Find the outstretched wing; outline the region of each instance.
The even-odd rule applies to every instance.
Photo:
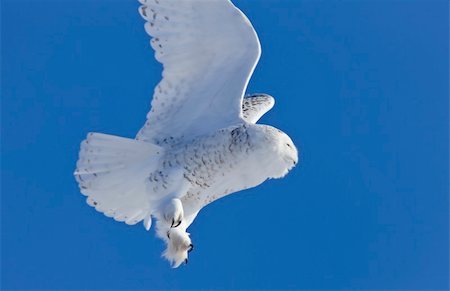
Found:
[[[163,79],[155,88],[150,111],[147,116],[147,121],[136,137],[139,140],[154,142],[169,137],[195,136],[208,133],[242,121],[241,109],[242,99],[250,77],[260,57],[260,44],[255,31],[246,16],[228,0],[139,0],[143,4],[139,9],[141,15],[146,20],[145,29],[152,38],[151,45],[155,51],[155,58],[164,65]]]
[[[272,109],[275,103],[275,99],[271,96],[266,94],[251,94],[253,95],[248,95],[243,99],[242,106],[242,115],[243,119],[250,123],[255,123],[266,113],[271,109]]]

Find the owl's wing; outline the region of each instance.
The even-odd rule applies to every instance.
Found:
[[[163,79],[155,88],[150,111],[147,116],[147,121],[137,135],[138,140],[153,142],[165,138],[201,135],[242,121],[241,105],[243,96],[250,77],[260,57],[260,44],[256,33],[246,16],[228,0],[139,0],[143,4],[139,9],[141,15],[146,20],[145,29],[152,38],[151,45],[155,51],[155,58],[163,64]]]
[[[266,94],[251,94],[253,95],[248,95],[243,99],[242,106],[242,115],[243,119],[250,123],[254,124],[266,113],[271,109],[272,109],[275,103],[275,99],[271,96]]]

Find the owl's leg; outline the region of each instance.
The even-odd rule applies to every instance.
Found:
[[[156,224],[157,235],[166,242],[167,247],[163,254],[164,257],[171,262],[172,266],[175,268],[188,261],[188,254],[193,250],[194,246],[187,231],[187,229],[197,215],[198,211],[193,212],[192,205],[183,203],[184,215],[180,224],[176,227],[171,227],[171,223],[161,216],[157,221]],[[174,201],[172,205],[179,203]]]
[[[163,212],[163,218],[167,225],[170,225],[170,228],[174,228],[178,227],[181,223],[184,217],[183,205],[182,204],[181,200],[177,198],[174,198],[169,201],[165,206]]]

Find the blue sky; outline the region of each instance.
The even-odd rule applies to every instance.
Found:
[[[1,286],[5,289],[190,289],[252,289],[256,288],[333,289],[449,289],[449,66],[449,3],[443,0],[398,1],[368,0],[355,1],[241,0],[234,1],[250,18],[260,36],[264,53],[249,86],[249,92],[267,92],[276,97],[277,105],[261,121],[287,131],[301,151],[300,165],[285,179],[269,181],[259,187],[220,200],[204,208],[190,229],[196,247],[187,266],[173,271],[161,257],[162,243],[141,227],[129,227],[107,218],[87,206],[72,176],[79,144],[89,130],[129,137],[133,137],[144,121],[154,86],[160,78],[161,67],[153,58],[137,9],[138,1],[21,1],[3,0],[1,9],[1,80]]]

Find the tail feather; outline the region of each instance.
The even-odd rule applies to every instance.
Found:
[[[98,211],[103,213],[107,216],[129,224],[135,224],[149,217],[151,210],[150,200],[145,191],[146,187],[145,181],[149,173],[157,169],[164,149],[156,145],[136,140],[98,133],[90,133],[81,144],[77,166],[74,174],[80,188],[81,193],[87,196],[87,203]]]

